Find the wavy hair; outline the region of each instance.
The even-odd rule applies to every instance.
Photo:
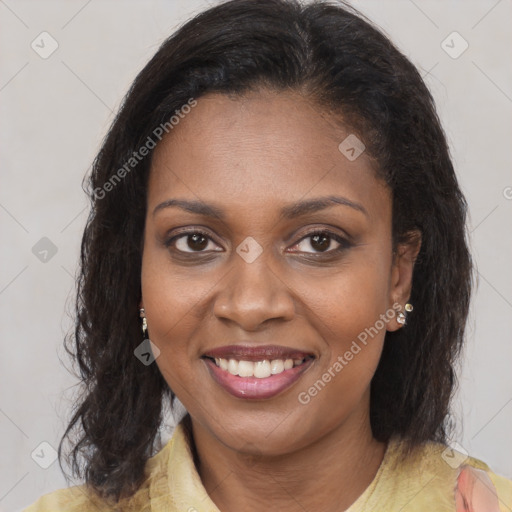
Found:
[[[417,69],[377,28],[351,7],[340,2],[301,3],[297,0],[231,0],[210,8],[191,19],[163,43],[132,84],[95,160],[86,187],[92,206],[82,238],[76,302],[76,326],[64,344],[78,366],[81,391],[59,446],[59,459],[103,499],[115,501],[133,495],[143,481],[145,462],[155,453],[165,400],[172,405],[174,396],[155,364],[143,366],[133,353],[142,340],[138,307],[141,296],[141,269],[148,175],[151,167],[151,153],[117,181],[115,177],[154,131],[191,99],[213,92],[238,96],[262,86],[277,91],[297,91],[340,120],[362,139],[377,165],[377,174],[392,189],[392,233],[395,244],[405,240],[415,230],[421,231],[422,245],[414,269],[411,300],[415,308],[405,328],[386,334],[382,356],[371,384],[370,420],[374,437],[384,442],[397,435],[412,448],[428,440],[446,441],[449,407],[455,383],[454,364],[462,346],[473,276],[465,229],[466,204],[458,184],[443,131],[432,98]],[[66,453],[64,446],[66,440],[72,445]]]

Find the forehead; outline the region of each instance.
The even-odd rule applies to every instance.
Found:
[[[172,197],[185,197],[214,202],[228,201],[234,208],[250,204],[262,207],[284,204],[304,197],[339,193],[357,201],[382,209],[390,199],[387,187],[375,174],[373,162],[365,152],[355,159],[350,159],[338,148],[342,142],[356,140],[348,128],[307,99],[294,92],[275,92],[266,90],[235,97],[219,94],[208,94],[198,99],[196,104],[158,145],[153,156],[148,193],[149,206]]]

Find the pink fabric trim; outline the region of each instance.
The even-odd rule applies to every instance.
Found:
[[[500,512],[499,504],[496,490],[488,474],[484,471],[466,465],[461,468],[457,481],[457,485],[455,491],[455,496],[456,512]]]

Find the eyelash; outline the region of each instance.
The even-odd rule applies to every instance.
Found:
[[[305,254],[315,257],[326,255],[332,256],[341,253],[353,245],[349,240],[341,236],[326,229],[317,229],[307,233],[292,246],[293,247],[299,244],[303,241],[316,235],[325,235],[329,238],[339,243],[339,247],[325,251],[314,252],[292,251],[293,252]],[[164,242],[164,244],[167,248],[171,247],[176,240],[196,234],[201,235],[215,243],[211,236],[205,231],[196,228],[196,229],[185,231],[175,235]],[[194,255],[206,254],[208,252],[200,251],[177,251],[181,254]],[[213,251],[217,253],[222,251]]]

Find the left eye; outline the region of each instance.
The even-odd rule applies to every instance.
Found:
[[[318,231],[309,234],[303,238],[296,244],[292,247],[299,247],[299,249],[291,252],[312,252],[307,250],[308,248],[312,248],[314,253],[334,252],[347,246],[347,241],[340,236],[326,231]],[[330,248],[333,241],[338,245],[334,248]]]

